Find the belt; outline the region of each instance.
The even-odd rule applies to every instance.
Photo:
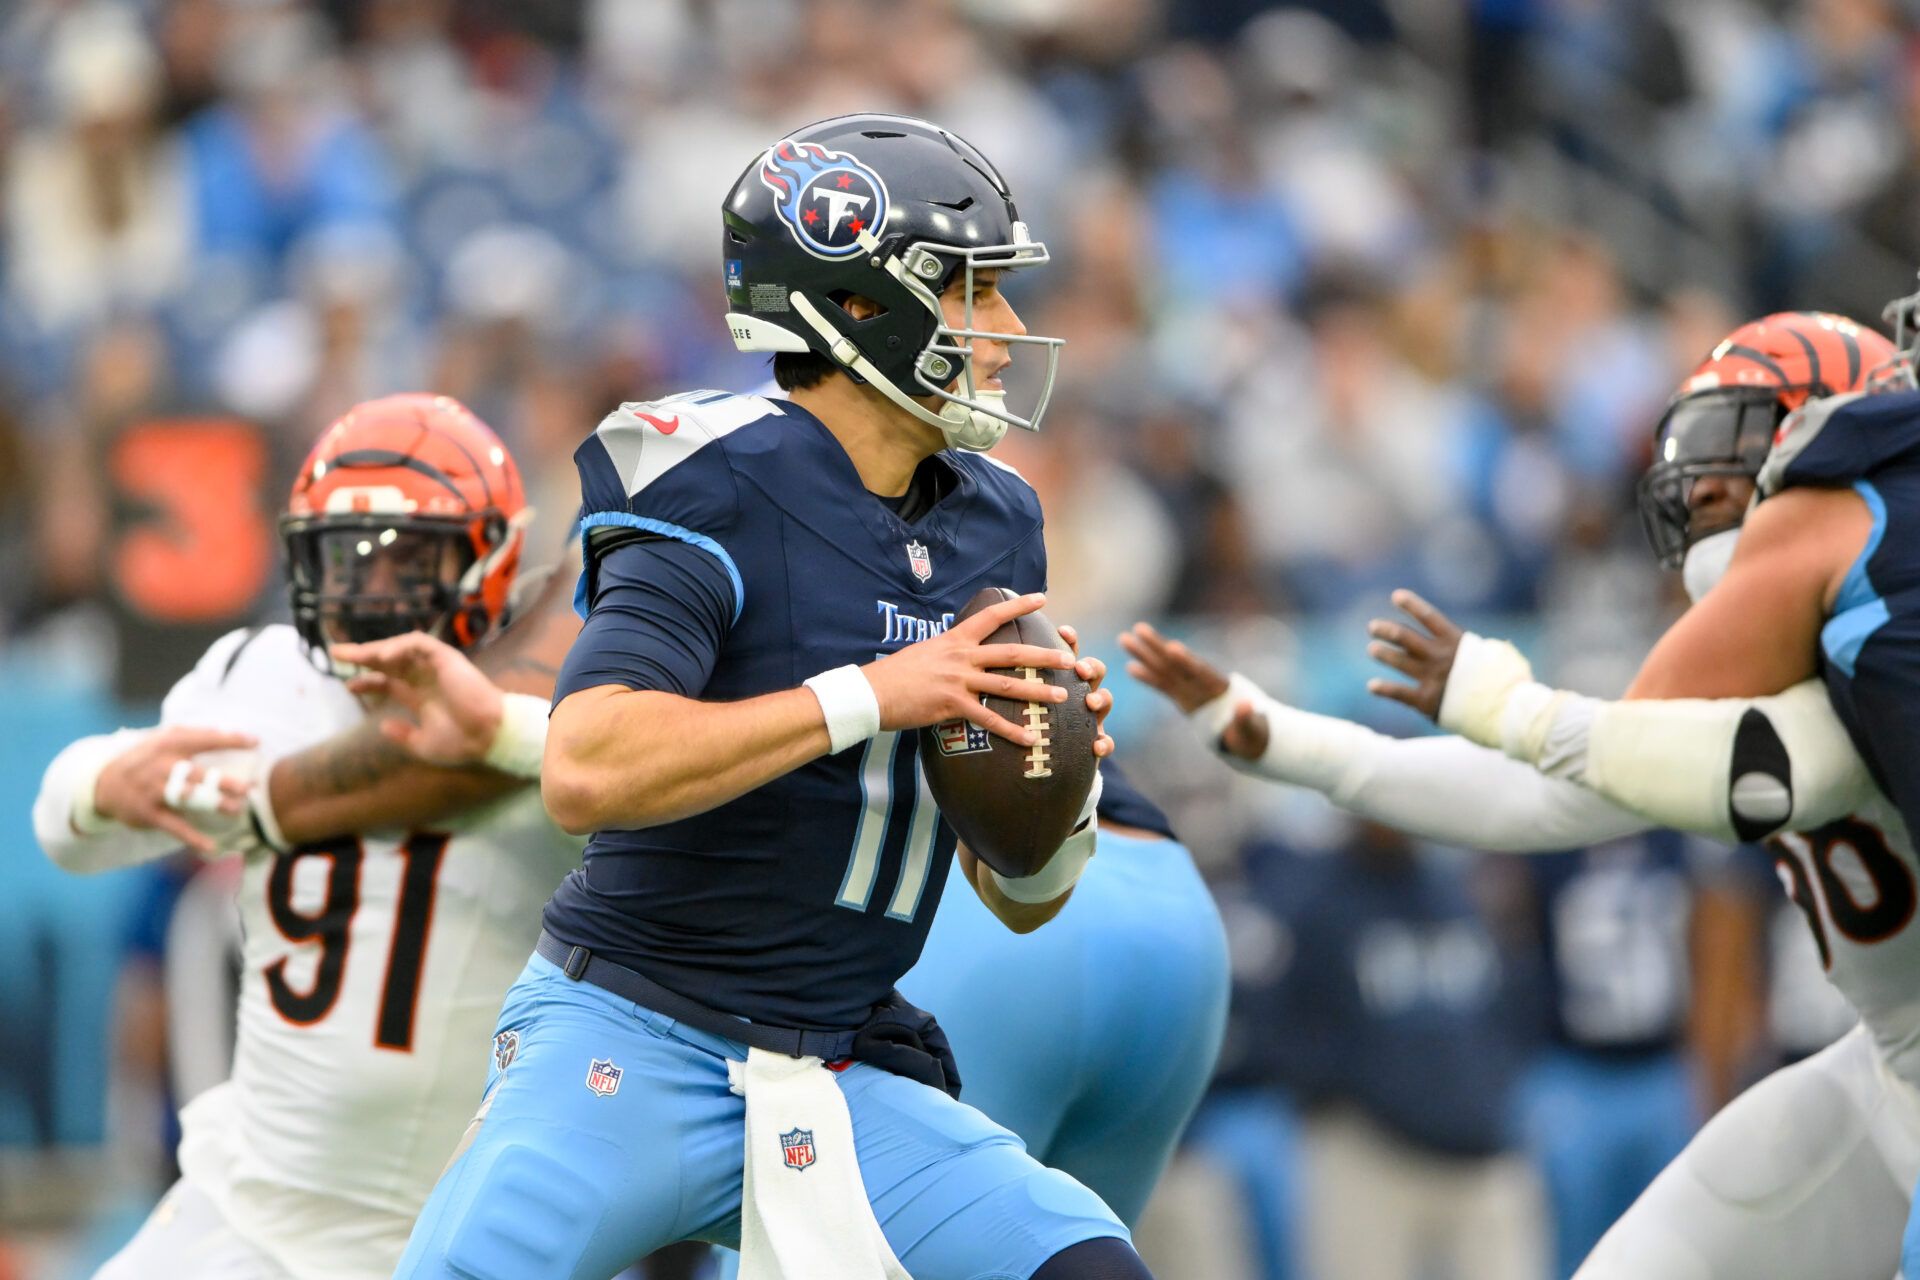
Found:
[[[668,989],[627,967],[594,955],[587,948],[564,943],[543,929],[536,944],[536,954],[561,969],[569,979],[590,983],[697,1030],[771,1052],[794,1057],[816,1056],[828,1062],[851,1058],[858,1030],[826,1031],[780,1027],[747,1021],[711,1008]]]

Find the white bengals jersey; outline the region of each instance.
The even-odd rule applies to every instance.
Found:
[[[411,1225],[479,1102],[493,1027],[505,992],[533,950],[546,897],[579,858],[582,843],[551,824],[533,785],[430,829],[334,839],[300,847],[288,855],[250,854],[237,900],[245,942],[232,1076],[193,1100],[182,1114],[181,1169],[236,1231],[298,1278],[390,1275]],[[161,722],[247,732],[260,738],[261,767],[358,724],[366,713],[342,682],[316,669],[291,626],[223,636],[166,699]]]
[[[1907,1083],[1920,1089],[1920,924],[1915,918],[1920,901],[1920,861],[1898,809],[1874,788],[1870,800],[1851,816],[1802,833],[1784,834],[1769,842],[1784,890],[1805,917],[1827,978],[1857,1011],[1869,1035],[1892,1071]]]

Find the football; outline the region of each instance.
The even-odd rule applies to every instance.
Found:
[[[1085,705],[1091,687],[1070,669],[1043,669],[1036,674],[1069,691],[1062,703],[1021,702],[981,695],[987,706],[1013,723],[1033,725],[1041,735],[1032,747],[1023,747],[961,718],[921,729],[921,761],[926,780],[943,816],[974,855],[1005,877],[1025,877],[1040,870],[1073,829],[1094,782],[1096,721]],[[1021,643],[1051,648],[1067,649],[1054,625],[1039,611],[1018,617],[991,634],[983,644]],[[1018,593],[1004,588],[987,588],[974,595],[955,621],[961,621]],[[1037,673],[1029,669],[1006,669],[1000,673],[1025,678]]]

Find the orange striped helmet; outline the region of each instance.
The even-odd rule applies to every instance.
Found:
[[[400,394],[365,402],[351,409],[324,432],[300,467],[280,529],[288,556],[294,623],[310,647],[322,651],[329,642],[370,640],[419,629],[464,648],[472,645],[501,620],[519,562],[527,505],[516,464],[496,435],[464,405],[446,396]]]
[[[1756,477],[1783,418],[1808,400],[1867,388],[1897,356],[1892,342],[1847,317],[1821,312],[1780,312],[1744,324],[1723,339],[1685,379],[1655,429],[1653,461],[1639,486],[1639,506],[1647,537],[1664,567],[1679,568],[1691,544],[1732,525],[1692,528],[1690,497],[1695,480],[1710,476]]]

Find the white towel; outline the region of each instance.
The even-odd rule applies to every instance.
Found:
[[[891,1250],[873,1214],[859,1170],[848,1107],[837,1082],[818,1057],[794,1058],[753,1048],[745,1063],[729,1061],[730,1086],[746,1101],[740,1280],[912,1280]]]

